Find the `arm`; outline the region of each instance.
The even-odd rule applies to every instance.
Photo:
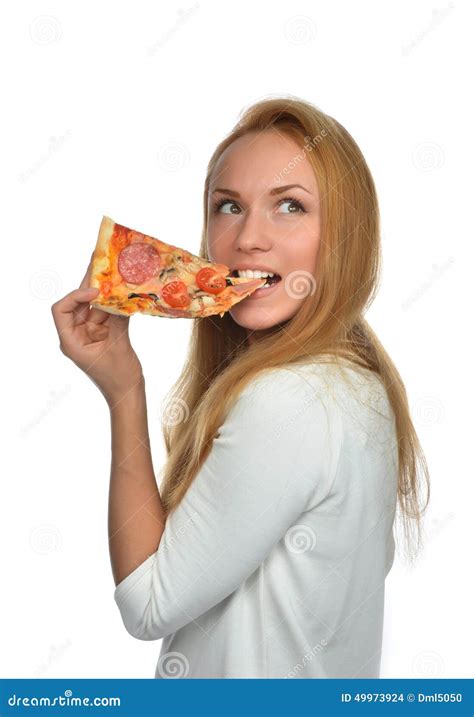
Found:
[[[332,487],[342,442],[342,416],[328,399],[324,387],[284,369],[276,369],[250,383],[240,395],[220,429],[209,453],[178,507],[169,514],[159,548],[116,586],[114,596],[127,631],[137,639],[152,640],[161,638],[194,621],[241,586],[285,536],[290,526],[304,521],[303,513],[322,502]]]
[[[88,375],[104,396],[110,409],[112,436],[112,457],[109,506],[109,543],[113,574],[116,583],[121,581],[158,547],[164,527],[164,515],[153,472],[149,443],[144,379],[141,364],[131,345],[128,330],[130,317],[114,315],[89,306],[91,300],[97,295],[98,289],[89,287],[93,256],[79,287],[51,306],[53,317],[60,341],[60,350]]]
[[[142,379],[120,400],[110,407],[111,429],[111,466],[108,521],[109,547],[112,568],[115,584],[120,582],[158,548],[165,525],[165,517],[153,470],[148,429],[145,387]]]

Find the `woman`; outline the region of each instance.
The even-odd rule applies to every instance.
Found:
[[[111,414],[112,454],[109,510],[109,542],[116,601],[128,633],[141,640],[163,639],[155,677],[214,678],[367,678],[379,676],[384,604],[384,582],[393,562],[397,498],[406,540],[406,554],[412,559],[420,546],[420,518],[429,499],[429,472],[410,417],[403,380],[363,316],[376,291],[380,265],[379,213],[373,179],[357,144],[338,122],[309,103],[295,98],[272,98],[251,105],[211,157],[205,184],[201,256],[240,271],[262,270],[281,278],[241,301],[223,316],[194,320],[187,362],[170,398],[171,415],[163,424],[167,458],[158,492],[150,453],[145,387],[141,364],[128,339],[128,320],[88,307],[97,290],[88,288],[90,266],[80,287],[52,306],[62,351],[92,378],[105,397]],[[421,507],[421,476],[428,488],[425,507]]]

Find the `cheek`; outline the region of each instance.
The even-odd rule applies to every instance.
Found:
[[[223,237],[215,236],[215,237],[208,235],[207,244],[207,249],[209,260],[217,264],[228,264],[230,240]]]
[[[300,246],[298,251],[293,253],[291,264],[306,271],[314,272],[316,265],[319,252],[320,243],[319,236],[310,237]]]
[[[208,255],[212,261],[220,262],[222,256],[225,251],[224,241],[220,238],[214,227],[209,227],[207,234],[207,245]]]
[[[208,256],[211,261],[214,261],[216,256],[216,249],[215,242],[213,239],[212,235],[209,231],[207,235],[207,240],[206,244],[207,248],[207,252]]]
[[[291,252],[286,252],[284,257],[282,257],[282,266],[288,267],[288,272],[300,270],[314,273],[317,263],[319,251],[319,237],[309,237],[297,244],[293,244]]]

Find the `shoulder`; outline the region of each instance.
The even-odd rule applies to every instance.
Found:
[[[294,405],[317,393],[324,397],[322,389],[325,384],[324,372],[316,365],[303,365],[297,366],[272,367],[264,370],[249,380],[238,397],[238,401],[245,405],[247,409],[253,406],[260,408],[264,405],[272,405],[289,406]]]
[[[354,365],[347,361],[333,362],[314,361],[306,363],[282,366],[265,369],[250,380],[241,392],[240,398],[244,399],[247,405],[254,403],[264,395],[272,401],[281,400],[289,402],[300,399],[306,395],[318,396],[324,402],[336,402],[342,395],[349,394],[361,400],[369,394],[384,392],[380,379],[372,372]]]
[[[250,380],[239,395],[228,416],[231,421],[260,424],[264,423],[269,426],[282,425],[290,420],[300,429],[309,424],[321,423],[323,416],[327,423],[337,424],[339,436],[344,430],[351,432],[354,427],[359,431],[361,426],[380,427],[384,424],[390,425],[395,419],[384,384],[375,373],[342,359],[339,363],[319,361],[266,369]]]
[[[285,435],[294,439],[307,434],[308,430],[316,425],[326,425],[341,421],[339,414],[339,407],[333,396],[334,381],[331,377],[331,373],[325,365],[305,364],[265,369],[248,381],[232,406],[226,421],[233,428],[244,428],[248,431],[252,430],[270,432],[275,436]]]

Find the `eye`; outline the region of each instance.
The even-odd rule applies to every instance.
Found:
[[[228,199],[226,199],[222,198],[215,203],[213,208],[214,212],[219,213],[224,213],[228,214],[237,213],[233,211],[221,211],[222,208],[226,205],[230,205],[230,207],[238,207],[238,205],[234,202]]]
[[[294,214],[306,211],[302,204],[299,200],[289,197],[285,197],[278,202],[278,205],[281,206],[285,204],[292,205],[296,207],[296,211],[292,210],[283,212],[281,213],[288,214]]]
[[[214,203],[213,208],[214,213],[234,214],[239,213],[240,209],[239,205],[235,202],[227,198],[222,198]],[[285,197],[278,202],[278,207],[288,203],[289,207],[289,211],[280,212],[286,214],[294,214],[306,212],[306,210],[300,201],[292,197]],[[226,207],[226,211],[222,211],[224,207]],[[294,209],[290,209],[291,206]]]

